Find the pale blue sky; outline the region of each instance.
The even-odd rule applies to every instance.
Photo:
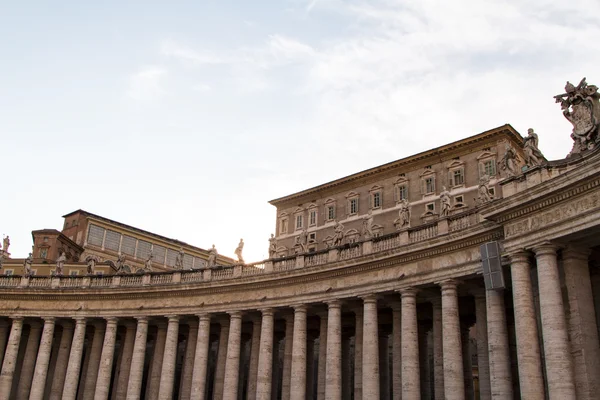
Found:
[[[532,126],[540,134],[540,147],[550,159],[562,158],[571,150],[570,127],[551,97],[561,92],[566,80],[578,81],[585,75],[590,83],[600,84],[600,4],[597,0],[553,1],[450,1],[332,0],[222,1],[24,1],[0,2],[0,139],[2,167],[0,233],[11,235],[13,257],[25,257],[31,245],[31,229],[62,228],[62,215],[79,208],[205,248],[215,244],[221,254],[231,256],[241,236],[246,240],[245,259],[253,261],[267,256],[267,239],[275,225],[275,213],[268,200],[508,123],[524,134]]]

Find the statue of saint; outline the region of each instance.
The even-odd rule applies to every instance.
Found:
[[[175,264],[175,268],[179,269],[183,269],[184,257],[185,254],[183,248],[180,248],[180,249],[176,257]]]
[[[148,258],[145,262],[144,267],[144,272],[152,272],[153,270],[152,263],[153,255],[151,254],[149,254]]]
[[[528,135],[524,138],[524,142],[525,164],[529,167],[533,167],[539,165],[544,161],[544,157],[541,152],[538,148],[538,136],[531,127],[528,130]]]
[[[399,227],[401,228],[410,226],[410,221],[411,215],[409,203],[407,199],[403,199],[401,203],[401,206],[399,212]]]
[[[32,273],[32,266],[33,260],[32,253],[29,253],[28,257],[25,259],[24,264],[25,273],[25,277],[30,277]]]
[[[124,272],[124,268],[126,259],[125,255],[123,255],[120,251],[118,254],[117,262],[116,260],[116,265],[117,273],[121,273]]]
[[[66,256],[64,251],[63,250],[58,258],[57,257],[56,264],[56,268],[55,275],[58,276],[62,276],[63,274],[64,264],[66,260]]]
[[[451,207],[450,200],[449,192],[447,191],[445,186],[444,186],[440,195],[441,211],[441,216],[444,217],[448,216],[450,212]]]
[[[207,262],[207,268],[211,269],[216,267],[217,256],[218,254],[214,244],[213,244],[211,250],[210,248]]]
[[[94,273],[94,269],[98,260],[96,256],[94,255],[90,255],[86,257],[87,270],[87,274],[89,275],[93,275]],[[120,260],[117,260],[117,264],[119,261]],[[120,252],[119,255],[120,257]]]
[[[334,231],[334,235],[332,244],[334,248],[343,244],[344,234],[345,234],[344,229],[344,225],[342,224],[338,221],[336,221]]]
[[[491,193],[489,186],[490,176],[485,175],[480,178],[478,193],[478,197],[476,200],[478,204],[483,204],[488,202],[494,199],[494,197]]]
[[[366,240],[368,240],[374,236],[373,233],[372,229],[373,221],[372,210],[369,210],[367,215],[363,218],[362,233]]]
[[[3,249],[5,253],[8,253],[8,250],[10,245],[10,241],[9,236],[6,236],[3,240]]]
[[[238,259],[238,262],[243,263],[244,263],[244,260],[242,254],[243,249],[244,245],[243,239],[240,239],[240,241],[237,247],[234,252]]]
[[[277,246],[276,239],[274,236],[274,234],[271,234],[271,236],[269,239],[269,258],[273,258],[276,256],[276,252]]]
[[[512,177],[518,174],[517,165],[518,157],[516,153],[512,147],[507,143],[505,147],[505,152],[502,158],[498,163],[500,166],[500,168],[506,172],[507,177]]]

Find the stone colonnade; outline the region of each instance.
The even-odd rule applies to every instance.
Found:
[[[299,303],[292,306],[187,315],[87,318],[15,316],[0,321],[1,370],[0,377],[0,398],[85,400],[154,399],[298,400],[387,399],[479,399],[591,399],[597,396],[600,355],[594,301],[586,251],[570,248],[563,250],[560,264],[555,245],[543,244],[534,248],[533,253],[517,252],[510,255],[512,291],[483,291],[481,278],[466,280],[450,279],[420,287],[404,287],[395,292],[376,293],[356,298],[336,298],[317,303]],[[516,343],[516,358],[510,354],[511,341]],[[564,285],[568,296],[566,304],[561,291]],[[471,338],[476,338],[476,346],[471,346]]]

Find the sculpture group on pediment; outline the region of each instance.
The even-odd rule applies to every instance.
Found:
[[[374,236],[373,227],[373,219],[372,210],[368,210],[367,216],[366,214],[363,219],[362,230],[361,234],[362,234],[365,240],[369,240]]]
[[[211,249],[209,251],[207,262],[207,267],[208,269],[212,269],[216,267],[216,263],[218,254],[214,244],[213,244]]]
[[[528,135],[524,139],[524,147],[523,147],[525,158],[524,162],[527,167],[531,168],[541,164],[545,159],[538,147],[539,140],[537,135],[532,128],[528,128]]]
[[[270,237],[269,240],[269,258],[275,258],[277,253],[277,241],[273,233]]]
[[[25,258],[24,265],[24,273],[25,277],[30,277],[32,274],[32,269],[33,257],[31,251],[26,259]]]
[[[490,178],[488,175],[485,175],[480,178],[478,190],[478,197],[475,202],[479,205],[484,204],[494,199],[489,186]]]
[[[240,263],[244,263],[243,255],[242,255],[244,244],[244,243],[243,239],[240,239],[240,241],[234,252],[234,253],[238,259],[239,264]]]
[[[569,155],[577,154],[585,150],[590,150],[596,147],[600,139],[599,131],[600,123],[600,95],[598,92],[598,87],[594,85],[588,85],[585,76],[576,87],[568,81],[565,87],[565,93],[554,96],[556,102],[561,104],[561,108],[565,117],[573,126],[571,137],[574,141],[573,147]]]
[[[407,199],[403,199],[400,203],[399,216],[398,218],[394,220],[394,224],[397,230],[399,230],[410,227],[411,212],[410,205]]]
[[[513,148],[509,144],[505,144],[505,152],[502,158],[498,163],[500,167],[505,173],[507,178],[515,176],[519,173],[518,168],[519,157]]]
[[[445,186],[444,186],[441,193],[440,194],[440,208],[441,210],[440,215],[443,217],[447,217],[450,213],[451,208],[450,197],[449,192],[447,191]]]
[[[56,266],[55,275],[58,276],[62,276],[63,274],[64,269],[64,265],[67,259],[64,251],[61,251],[59,256],[56,261]]]

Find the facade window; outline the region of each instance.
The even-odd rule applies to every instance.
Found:
[[[402,185],[397,187],[397,201],[408,200],[408,189],[406,185]]]
[[[317,210],[313,210],[315,209],[309,211],[309,226],[315,226],[317,222]]]
[[[102,247],[105,231],[105,229],[99,226],[92,224],[90,224],[88,232],[88,238],[87,240],[88,244],[100,247],[101,245]]]
[[[433,212],[435,209],[435,204],[433,203],[430,203],[426,204],[426,211],[431,212]]]
[[[460,169],[455,169],[450,171],[449,174],[449,179],[450,187],[459,186],[464,184],[464,172],[463,168],[458,168]]]
[[[14,272],[14,270],[10,269],[6,269],[5,272],[5,276],[12,276]]]
[[[381,192],[374,192],[372,195],[372,208],[379,208],[381,207],[382,199]]]
[[[456,206],[460,206],[464,205],[464,200],[463,196],[457,196],[454,198],[454,202]]]
[[[78,276],[78,271],[76,270],[71,270],[70,272],[70,276]]]
[[[425,178],[422,180],[422,194],[426,195],[429,194],[435,193],[435,178],[434,176],[430,176]]]
[[[316,232],[313,232],[309,234],[309,242],[316,242]]]
[[[493,196],[495,196],[495,189],[492,187],[489,188],[489,193]]]
[[[280,234],[284,234],[287,233],[288,229],[288,219],[286,218],[284,218],[280,220]]]
[[[39,255],[41,259],[46,259],[47,257],[47,248],[43,248],[39,250],[41,251],[40,252]]]
[[[296,215],[296,230],[304,228],[303,227],[303,215]]]
[[[495,159],[490,159],[492,160],[486,160],[482,163],[480,165],[480,176],[482,176],[486,175],[490,177],[492,177],[496,175],[496,164]]]
[[[349,214],[352,215],[357,214],[358,212],[358,198],[351,198],[353,199],[349,199]]]
[[[335,205],[330,205],[326,207],[327,213],[327,219],[330,220],[334,220],[335,218]]]
[[[43,236],[43,242],[46,243],[49,241],[49,237],[45,236],[44,238]]]

